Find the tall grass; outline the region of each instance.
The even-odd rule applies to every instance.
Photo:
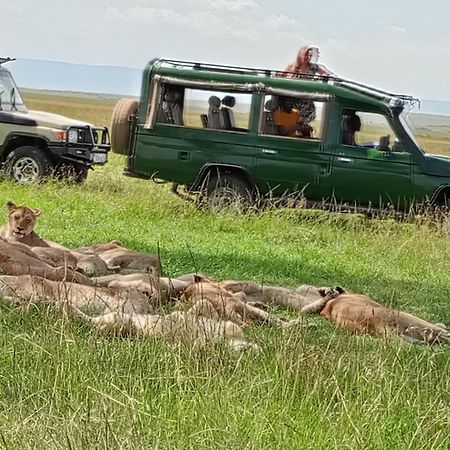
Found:
[[[248,338],[260,344],[264,353],[235,355],[218,344],[198,348],[141,338],[123,339],[98,335],[84,325],[66,319],[49,306],[41,305],[18,310],[3,304],[0,318],[0,441],[5,448],[70,448],[253,449],[384,448],[445,449],[450,447],[450,350],[442,348],[415,347],[400,341],[389,341],[342,332],[319,318],[310,318],[311,328],[284,331],[265,327],[245,329]],[[165,274],[174,275],[199,270],[218,278],[249,279],[261,282],[292,286],[307,283],[322,285],[340,284],[353,291],[365,293],[386,304],[411,311],[433,321],[450,322],[450,240],[443,226],[429,222],[414,224],[299,209],[278,209],[245,216],[224,215],[214,216],[170,194],[168,187],[121,176],[122,159],[114,155],[110,163],[90,174],[85,185],[78,186],[54,183],[25,187],[7,182],[0,184],[0,205],[8,200],[44,209],[38,224],[39,234],[72,247],[119,238],[130,248],[161,254]]]

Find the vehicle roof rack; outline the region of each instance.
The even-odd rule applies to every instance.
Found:
[[[164,59],[157,59],[161,64],[165,64],[173,66],[190,68],[194,70],[200,70],[241,74],[255,75],[279,78],[284,78],[288,75],[292,78],[305,79],[321,81],[328,83],[332,83],[343,87],[378,99],[389,100],[397,99],[404,102],[415,103],[418,99],[410,95],[400,94],[396,94],[367,85],[350,80],[334,76],[323,76],[307,74],[300,74],[293,72],[268,69],[264,69],[226,65],[193,62],[180,60]]]
[[[0,57],[0,66],[5,63],[13,61],[17,60],[15,58],[5,57]]]

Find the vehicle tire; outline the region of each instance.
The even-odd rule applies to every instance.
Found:
[[[39,147],[31,146],[23,146],[11,151],[6,158],[4,168],[8,177],[13,179],[21,184],[29,184],[41,181],[50,175],[52,171],[52,164],[43,151]]]
[[[252,202],[253,198],[252,191],[248,183],[242,178],[236,175],[223,173],[218,173],[211,177],[207,184],[207,200],[209,208],[213,213],[226,212],[232,212],[243,213],[247,211]]]
[[[136,100],[125,98],[118,101],[113,111],[110,128],[111,148],[113,152],[118,154],[127,155],[128,151],[131,127],[129,117],[137,112],[138,104]]]

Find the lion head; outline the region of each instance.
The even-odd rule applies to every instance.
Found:
[[[8,219],[10,230],[14,237],[19,238],[27,236],[33,232],[36,223],[37,217],[42,213],[41,209],[35,208],[31,208],[24,206],[17,206],[12,202],[8,201],[6,204],[9,216]]]

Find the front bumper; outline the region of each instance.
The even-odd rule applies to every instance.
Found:
[[[69,127],[67,130],[67,136],[65,141],[58,143],[49,143],[48,147],[55,157],[63,162],[69,162],[88,167],[95,165],[104,165],[108,160],[108,153],[111,147],[110,142],[109,133],[107,128],[84,126],[86,127]]]

